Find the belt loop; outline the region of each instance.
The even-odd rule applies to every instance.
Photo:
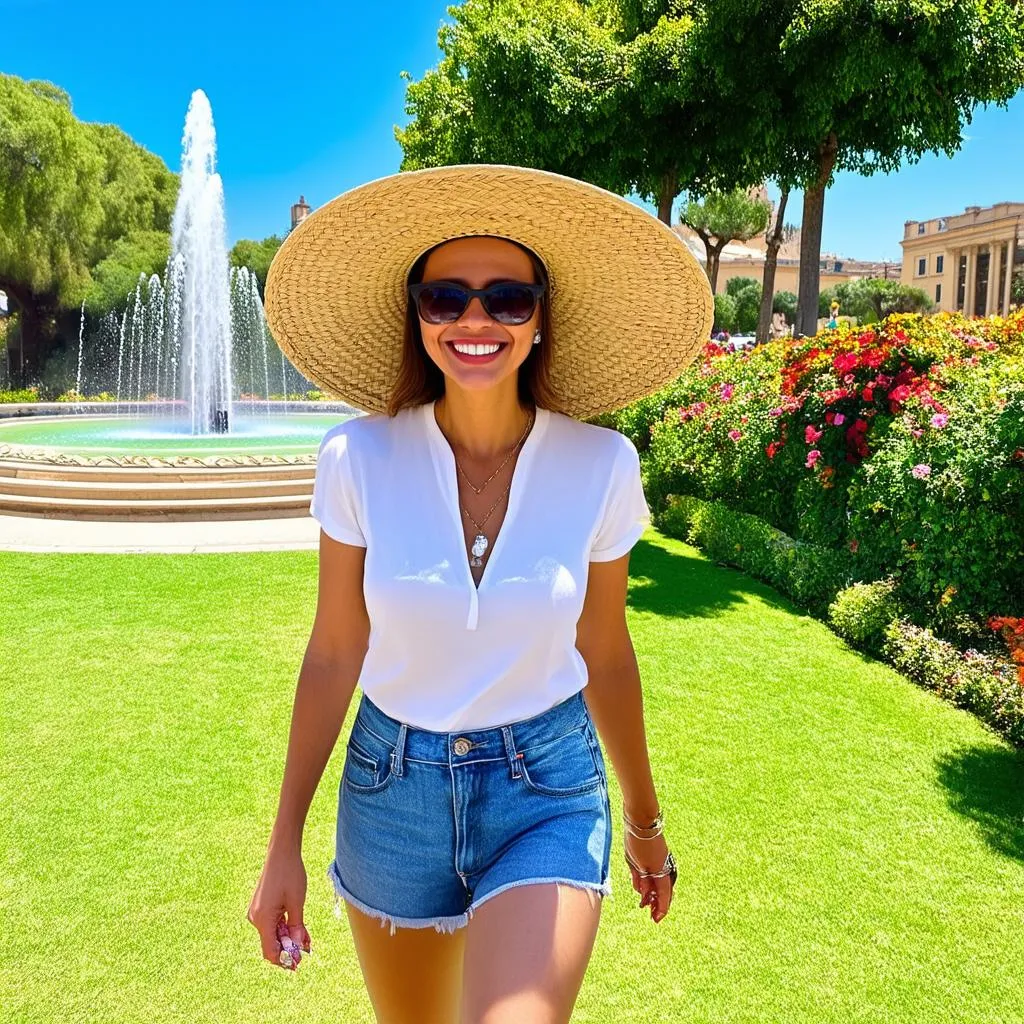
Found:
[[[501,727],[507,755],[512,773],[512,777],[517,779],[521,777],[520,760],[515,748],[511,727],[506,725]]]
[[[404,748],[407,731],[407,725],[403,721],[400,726],[395,748],[390,755],[391,769],[392,773],[400,777],[403,775],[403,762]]]

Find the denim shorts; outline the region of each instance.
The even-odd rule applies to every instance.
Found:
[[[541,714],[500,727],[443,733],[418,728],[391,718],[363,695],[351,729],[339,791],[335,857],[327,872],[334,888],[334,913],[341,917],[341,900],[395,928],[432,928],[449,933],[467,924],[475,909],[490,898],[514,886],[540,882],[557,882],[610,895],[611,817],[604,760],[582,690]]]

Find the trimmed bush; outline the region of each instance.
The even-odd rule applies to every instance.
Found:
[[[896,669],[920,685],[930,688],[949,701],[972,712],[1019,747],[1024,747],[1024,692],[1011,662],[971,650],[961,653],[950,643],[938,638],[929,630],[895,618],[886,628],[883,653]]]
[[[891,578],[869,583],[856,582],[838,591],[828,609],[828,621],[835,631],[853,646],[876,655],[881,654],[885,638],[885,628],[899,613],[898,602],[894,595],[896,584]]]

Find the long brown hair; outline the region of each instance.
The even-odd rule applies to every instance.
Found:
[[[403,407],[420,405],[441,398],[445,389],[444,374],[425,351],[420,330],[418,314],[406,291],[406,311],[403,336],[403,351],[399,373],[387,405],[387,415],[394,417]],[[550,381],[551,346],[553,342],[549,313],[549,289],[540,299],[540,319],[541,343],[533,346],[518,370],[518,396],[521,403],[558,411],[561,405]],[[538,256],[521,243],[508,239],[528,254],[534,267],[535,282],[550,285],[545,266]],[[407,284],[419,283],[428,257],[442,242],[421,255],[410,268]]]

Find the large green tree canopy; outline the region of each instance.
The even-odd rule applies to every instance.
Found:
[[[694,72],[690,80],[700,100],[728,129],[756,181],[772,177],[784,187],[803,189],[799,330],[814,334],[818,308],[820,246],[825,192],[839,169],[860,173],[891,172],[929,152],[953,156],[963,143],[963,133],[979,103],[1005,105],[1024,85],[1024,5],[1012,0],[788,0],[768,3],[751,0],[708,0],[704,2],[657,4],[668,17],[678,7],[694,15]]]
[[[58,319],[69,308],[77,307],[95,288],[92,269],[114,253],[119,242],[122,256],[134,249],[144,262],[152,257],[153,241],[148,232],[169,232],[179,181],[157,156],[138,146],[117,126],[82,122],[73,115],[68,93],[49,82],[27,81],[0,73],[0,288],[10,296],[19,315],[25,370],[34,373],[55,339]],[[123,243],[135,235],[137,244]],[[150,269],[140,265],[134,274]]]
[[[416,83],[407,77],[406,110],[413,122],[395,131],[404,153],[402,169],[462,162],[507,162],[557,171],[653,201],[666,223],[679,192],[702,196],[775,180],[785,189],[804,189],[800,300],[805,327],[815,328],[824,193],[837,170],[890,171],[929,152],[955,153],[978,103],[1006,103],[1024,84],[1024,5],[1013,0],[486,0],[467,0],[448,9],[453,21],[439,30],[440,63]]]

